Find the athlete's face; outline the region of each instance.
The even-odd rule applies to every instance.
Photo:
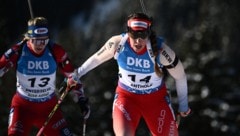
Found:
[[[37,54],[41,54],[44,50],[49,41],[49,38],[47,37],[39,37],[37,38],[31,38],[30,40],[30,44],[33,51]]]
[[[131,47],[135,52],[139,52],[143,50],[145,48],[148,38],[148,34],[144,31],[142,32],[136,32],[138,33],[130,32],[128,33],[130,38],[130,43]]]

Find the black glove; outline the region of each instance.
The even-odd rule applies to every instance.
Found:
[[[83,114],[84,119],[88,119],[90,114],[90,108],[88,100],[88,98],[84,97],[80,97],[78,101],[79,106],[80,106],[82,116]]]

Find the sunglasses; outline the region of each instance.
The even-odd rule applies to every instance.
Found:
[[[37,45],[41,45],[44,44],[44,45],[48,44],[49,40],[49,38],[45,39],[31,39],[33,44]]]
[[[139,38],[144,39],[148,37],[149,36],[149,32],[147,30],[141,31],[136,31],[130,30],[129,32],[129,36],[134,39],[138,39]]]

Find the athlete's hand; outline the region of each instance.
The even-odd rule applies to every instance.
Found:
[[[67,89],[72,90],[77,90],[82,87],[82,84],[78,76],[78,72],[76,70],[71,74],[70,75],[67,79]]]
[[[186,112],[179,112],[179,113],[181,117],[186,117],[190,115],[192,111],[191,111],[190,107]]]
[[[81,113],[84,118],[84,119],[88,119],[88,118],[90,114],[90,107],[88,101],[88,97],[87,99],[84,95],[84,92],[81,81],[80,81],[77,70],[76,70],[68,77],[67,82],[67,88],[71,90],[72,90],[73,98],[73,100],[79,104],[81,111]]]

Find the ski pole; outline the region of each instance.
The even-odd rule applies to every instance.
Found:
[[[83,135],[81,136],[86,136],[86,123],[87,119],[84,119],[83,122]]]
[[[147,14],[147,13],[143,0],[140,0],[140,2],[142,9],[143,13]]]
[[[67,95],[70,90],[71,89],[66,89],[67,85],[66,81],[61,88],[60,87],[59,92],[62,92],[65,88],[65,90],[60,97],[57,103],[53,109],[48,116],[42,127],[41,127],[36,136],[41,136],[41,135],[43,132],[45,128],[49,122],[52,117],[55,113],[64,99],[66,95]]]
[[[179,128],[181,119],[181,116],[179,112],[176,116],[176,122],[177,128]]]
[[[34,18],[34,14],[32,8],[31,0],[28,0],[28,4],[29,10],[31,17],[32,18]]]

